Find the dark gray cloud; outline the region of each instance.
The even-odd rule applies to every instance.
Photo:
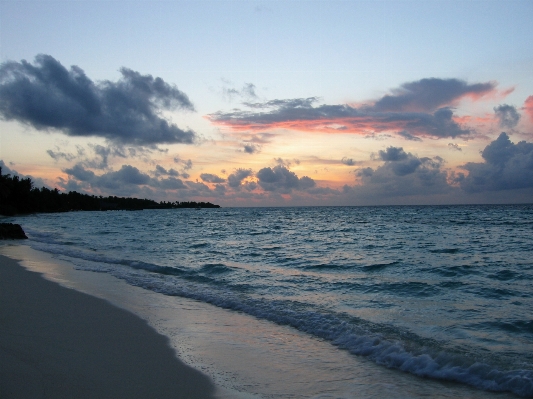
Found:
[[[176,163],[181,164],[184,170],[190,170],[193,166],[192,160],[191,159],[185,160],[178,157],[174,157],[173,160]]]
[[[205,184],[201,182],[186,181],[187,189],[179,193],[184,194],[189,197],[194,197],[209,196],[218,195],[220,192],[216,190],[212,190]]]
[[[190,177],[189,173],[186,171],[189,171],[193,166],[192,160],[191,159],[185,160],[177,156],[173,158],[173,161],[181,166],[181,170],[180,173],[181,177],[185,178],[186,179]]]
[[[105,147],[101,145],[97,144],[88,144],[93,150],[96,156],[96,158],[92,160],[86,162],[87,166],[94,168],[100,169],[104,169],[108,167],[108,161],[110,154],[124,158],[126,158],[126,154],[120,149],[113,148],[109,146]]]
[[[478,97],[488,93],[496,88],[496,84],[492,82],[485,83],[469,84],[467,82],[457,79],[448,79],[428,78],[406,83],[397,88],[392,90],[392,94],[386,95],[374,103],[371,107],[373,111],[398,112],[431,112],[437,109],[452,104],[459,99],[467,95]]]
[[[229,175],[227,181],[229,186],[235,189],[235,188],[239,188],[243,180],[248,177],[253,175],[252,170],[250,169],[245,169],[239,168],[233,173]]]
[[[256,103],[248,102],[243,104],[250,108],[262,109],[269,108],[290,110],[295,108],[300,109],[304,109],[312,107],[312,104],[319,101],[319,97],[310,97],[308,98],[286,99],[280,99],[272,100],[265,102],[254,102]]]
[[[419,136],[442,137],[453,137],[470,135],[471,131],[454,121],[451,106],[465,96],[478,97],[495,90],[495,83],[468,84],[456,79],[437,79],[433,78],[407,83],[393,91],[393,95],[387,95],[375,102],[357,107],[345,104],[337,105],[316,105],[318,97],[276,100],[264,102],[244,103],[249,110],[236,109],[230,112],[219,112],[208,115],[209,119],[214,123],[228,126],[234,130],[247,131],[259,131],[267,129],[290,129],[308,131],[342,132],[364,134],[390,131],[410,140],[420,140]]]
[[[397,133],[400,136],[406,139],[406,140],[415,141],[421,142],[423,140],[411,134],[406,131],[401,131]]]
[[[57,161],[62,160],[69,162],[76,160],[85,167],[92,169],[97,169],[106,170],[109,166],[109,160],[112,158],[137,158],[143,161],[150,164],[153,151],[167,152],[158,148],[126,146],[120,144],[108,143],[104,146],[98,144],[88,143],[87,145],[89,152],[86,147],[76,145],[77,153],[65,152],[56,146],[54,150],[46,150],[48,155]]]
[[[156,181],[152,183],[154,187],[160,188],[166,190],[174,190],[178,189],[183,190],[187,190],[189,186],[186,186],[182,180],[175,177],[169,176],[171,177],[161,179]]]
[[[388,147],[385,151],[381,150],[378,152],[378,156],[380,160],[387,161],[399,161],[404,160],[408,158],[408,154],[400,147],[394,147],[390,146],[392,147]]]
[[[147,174],[143,173],[138,169],[130,165],[123,165],[119,171],[113,172],[109,172],[103,175],[105,179],[100,178],[106,183],[109,183],[103,185],[107,187],[112,187],[112,183],[113,184],[118,181],[127,184],[139,185],[146,184],[150,183],[150,178]]]
[[[468,171],[468,175],[460,174],[456,175],[456,180],[465,191],[472,193],[486,191],[493,191],[528,188],[533,188],[533,143],[522,141],[515,144],[510,141],[509,136],[505,133],[501,133],[499,137],[488,145],[481,154],[485,162],[476,163],[472,162],[465,164],[462,168]]]
[[[52,158],[57,161],[61,159],[63,159],[67,161],[71,161],[77,158],[77,156],[76,155],[71,153],[67,153],[60,151],[46,150],[47,154]]]
[[[453,120],[453,111],[449,108],[442,108],[437,110],[432,114],[413,114],[415,115],[405,114],[397,115],[398,117],[397,122],[401,121],[404,127],[413,134],[432,136],[438,138],[466,136],[473,132],[469,129],[463,127]],[[401,135],[405,138],[405,133]]]
[[[160,109],[180,109],[195,110],[185,93],[160,78],[142,74],[127,68],[120,68],[122,78],[116,82],[107,81],[95,82],[88,78],[80,67],[73,66],[68,70],[51,56],[42,54],[37,56],[33,65],[24,60],[20,62],[9,61],[0,65],[0,116],[6,120],[14,120],[30,125],[39,130],[56,129],[70,136],[99,136],[118,143],[126,143],[136,145],[147,145],[181,143],[189,144],[194,142],[196,135],[192,130],[183,130],[161,117]]]
[[[258,179],[258,183],[261,188],[266,191],[284,193],[289,193],[293,190],[306,190],[312,188],[316,184],[314,180],[306,176],[299,178],[296,174],[280,164],[272,168],[268,167],[260,170],[255,174]]]
[[[352,166],[356,164],[356,160],[355,162],[352,158],[343,157],[341,160],[341,163],[348,166]]]
[[[109,171],[99,175],[88,169],[80,162],[72,167],[62,170],[69,175],[69,180],[59,179],[63,188],[70,190],[93,192],[99,192],[106,195],[151,195],[151,199],[156,193],[155,189],[159,194],[167,190],[180,190],[180,194],[190,196],[191,193],[189,185],[193,182],[185,182],[175,176],[173,170],[167,170],[158,164],[154,173],[157,177],[151,177],[134,166],[128,165],[123,165],[118,171]]]
[[[521,117],[517,110],[514,106],[505,104],[494,107],[494,111],[499,122],[499,125],[501,128],[510,129],[514,128],[518,123]]]
[[[250,191],[251,191],[255,190],[258,186],[256,182],[245,182],[242,186],[245,190]]]
[[[156,168],[154,172],[153,172],[156,177],[163,176],[177,177],[180,175],[179,172],[172,168],[168,169],[168,170],[160,165],[156,165]]]
[[[86,168],[81,164],[77,164],[70,168],[64,169],[64,172],[73,177],[77,180],[90,183],[92,187],[97,187],[110,189],[125,185],[148,185],[151,181],[150,176],[142,172],[137,168],[130,165],[123,165],[120,170],[107,172],[101,175],[97,175],[92,171]]]
[[[457,151],[462,151],[461,147],[457,144],[455,143],[449,143],[448,146],[451,149]]]
[[[221,178],[214,174],[204,173],[200,175],[201,180],[208,183],[222,183],[226,181],[225,179]]]
[[[384,151],[380,150],[378,154],[379,158],[380,159],[386,162],[387,167],[397,176],[404,176],[415,172],[418,167],[428,160],[427,158],[419,158],[411,154],[406,153],[401,147],[394,147],[390,146]]]
[[[252,154],[256,153],[260,151],[260,147],[258,145],[250,144],[243,144],[243,149],[245,153]]]
[[[64,172],[73,177],[77,180],[87,182],[91,182],[96,177],[95,173],[89,170],[85,169],[83,165],[79,164],[75,164],[72,168],[67,168],[63,170]]]
[[[447,173],[442,168],[444,161],[441,157],[430,158],[424,157],[420,158],[410,153],[406,153],[402,148],[390,147],[385,151],[380,151],[380,159],[386,161],[375,169],[368,167],[357,170],[356,174],[360,180],[361,184],[353,187],[344,187],[345,193],[363,200],[375,199],[382,203],[389,201],[395,197],[423,196],[447,193],[452,189],[447,182]]]

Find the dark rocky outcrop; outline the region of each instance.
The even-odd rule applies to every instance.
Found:
[[[22,228],[19,224],[7,223],[0,223],[0,239],[4,240],[5,239],[26,239],[28,238],[25,234]]]

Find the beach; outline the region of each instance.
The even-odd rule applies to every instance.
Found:
[[[50,340],[32,345],[42,351],[54,342],[55,352],[74,354],[74,349],[63,350],[64,343],[78,337],[91,348],[85,351],[117,362],[92,380],[103,390],[114,388],[114,382],[151,380],[149,397],[166,397],[164,386],[180,384],[180,372],[169,371],[178,364],[202,377],[204,392],[183,393],[180,387],[174,397],[202,398],[206,394],[218,399],[321,398],[502,398],[531,397],[530,317],[532,272],[529,208],[502,207],[407,208],[360,208],[227,209],[211,212],[159,210],[140,212],[37,214],[8,220],[23,225],[29,240],[1,242],[0,255],[17,261],[42,283],[56,285],[72,294],[85,293],[116,310],[125,311],[152,332],[127,345],[131,358],[118,355],[100,345],[99,329],[114,325],[87,312],[74,298],[58,300],[59,304],[33,299],[31,284],[20,282],[1,294],[15,299],[0,301],[0,305],[18,317],[26,317],[26,324],[10,324],[8,337],[19,337],[10,347],[19,347],[35,356],[39,352],[26,343],[28,331],[42,331],[71,319],[73,325],[50,334]],[[18,375],[10,361],[1,389],[43,387],[43,376],[31,377],[32,384],[19,383],[8,373]],[[161,342],[172,361],[155,365],[142,359],[154,344]],[[124,346],[120,324],[111,335],[108,346],[117,351]],[[79,368],[67,366],[68,380],[73,385],[88,363],[84,360]],[[32,328],[33,314],[48,313],[46,327]],[[130,366],[132,357],[141,359],[140,371]],[[443,222],[427,223],[437,212]],[[94,337],[84,339],[79,330]],[[147,370],[154,373],[133,377]]]
[[[208,377],[179,361],[169,343],[167,338],[159,334],[143,320],[102,300],[46,280],[39,274],[26,270],[14,260],[0,255],[0,397],[9,398],[213,398],[214,386]]]

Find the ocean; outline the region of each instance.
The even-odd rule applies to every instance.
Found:
[[[203,331],[211,331],[210,340],[233,341],[238,352],[239,341],[261,354],[256,356],[240,355],[228,361],[227,350],[189,351],[190,362],[201,364],[216,382],[244,397],[321,397],[391,397],[533,397],[533,205],[482,205],[474,206],[403,206],[185,209],[38,214],[6,218],[6,222],[21,223],[29,238],[25,244],[73,264],[76,269],[106,274],[150,292],[150,308],[167,307],[171,298],[213,311],[212,321],[202,320]],[[180,334],[170,329],[172,316],[166,312],[166,334]],[[182,347],[177,351],[187,361],[187,350]]]

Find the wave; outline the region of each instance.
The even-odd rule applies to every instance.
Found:
[[[319,264],[313,265],[308,265],[300,267],[299,268],[299,269],[312,271],[327,270],[332,271],[338,270],[339,271],[350,269],[354,267],[354,265],[340,265],[332,263],[323,263]]]
[[[189,248],[193,249],[209,247],[210,245],[211,244],[204,242],[200,242],[202,243],[197,243],[190,245],[189,244]]]
[[[214,290],[210,287],[189,286],[179,281],[175,281],[171,284],[166,283],[155,287],[143,278],[138,279],[133,276],[117,275],[131,284],[154,290],[165,295],[178,296],[199,300],[223,308],[241,312],[282,325],[290,326],[298,330],[328,341],[340,348],[347,350],[354,355],[363,356],[381,365],[423,377],[460,382],[485,390],[498,391],[509,391],[524,397],[533,396],[533,371],[524,369],[512,370],[503,370],[485,363],[467,358],[463,355],[444,351],[437,346],[432,350],[425,340],[410,334],[410,342],[402,338],[401,332],[396,332],[391,339],[386,337],[392,327],[373,324],[357,318],[308,310],[304,304],[290,302],[248,298],[227,290]]]
[[[388,267],[393,266],[400,264],[400,262],[398,261],[392,261],[394,262],[386,263],[380,263],[363,266],[362,265],[361,269],[368,272],[380,271]]]
[[[200,270],[203,272],[210,274],[221,274],[225,273],[232,272],[234,269],[223,264],[222,264],[216,263],[218,264],[206,264],[202,266]]]
[[[445,248],[441,249],[436,249],[428,251],[431,253],[442,254],[454,254],[460,252],[460,249],[456,248]]]
[[[30,245],[36,249],[68,257],[80,269],[108,273],[131,284],[166,295],[186,297],[227,309],[242,312],[255,317],[295,328],[300,331],[328,341],[334,345],[355,355],[363,356],[381,365],[423,377],[460,382],[482,389],[494,391],[509,391],[524,397],[533,397],[533,371],[522,366],[512,370],[503,368],[497,360],[482,360],[482,355],[472,351],[461,352],[441,343],[424,339],[412,333],[407,333],[391,325],[375,324],[362,319],[326,309],[312,308],[308,305],[294,301],[270,299],[254,295],[254,288],[244,283],[229,285],[219,277],[239,270],[222,263],[206,263],[197,268],[189,268],[178,265],[166,266],[130,259],[121,259],[103,255],[95,251],[81,250],[70,245],[66,245],[52,234],[31,232]],[[426,296],[433,295],[446,287],[416,282],[376,284],[372,287],[343,282],[358,290],[376,289],[394,292],[404,296]],[[502,329],[516,329],[522,333],[529,334],[531,329],[531,322],[517,322],[510,325],[491,326]],[[366,271],[378,271],[395,265],[400,262],[368,264]],[[462,275],[473,272],[467,266],[440,268]],[[490,292],[491,296],[507,294],[502,292]],[[351,288],[346,284],[343,288]]]
[[[475,324],[470,328],[481,330],[488,329],[490,330],[494,328],[500,329],[508,332],[527,335],[530,336],[533,334],[533,320],[513,320],[511,321],[496,321],[480,323]]]

